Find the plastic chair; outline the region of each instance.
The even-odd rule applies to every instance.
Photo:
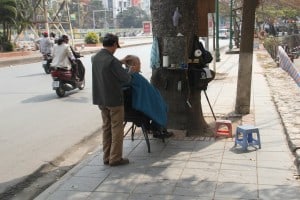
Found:
[[[258,145],[259,149],[261,149],[261,144],[259,130],[258,128],[252,125],[241,125],[236,128],[235,142],[235,147],[238,145],[242,146],[243,151],[244,150],[247,150],[248,146],[253,145],[251,146]],[[254,136],[255,133],[256,135],[256,137],[252,137]]]
[[[229,120],[216,120],[215,131],[214,137],[217,138],[215,137],[223,136],[228,137],[232,137],[232,122]]]

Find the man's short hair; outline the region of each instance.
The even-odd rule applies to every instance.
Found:
[[[103,38],[102,43],[104,47],[109,47],[113,46],[116,42],[118,48],[120,48],[119,41],[118,35],[117,37],[116,35],[109,33],[107,33]]]

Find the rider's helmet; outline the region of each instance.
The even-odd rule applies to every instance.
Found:
[[[44,32],[43,35],[44,37],[48,37],[48,32]]]

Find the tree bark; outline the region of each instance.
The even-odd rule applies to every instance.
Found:
[[[259,0],[244,0],[243,9],[242,19],[241,38],[240,50],[239,65],[238,75],[237,88],[236,101],[235,112],[241,114],[248,114],[250,111],[251,85],[252,73],[253,45],[254,34],[255,14],[255,10]]]
[[[162,61],[160,67],[152,71],[151,83],[158,88],[168,105],[168,121],[167,128],[172,129],[187,130],[189,135],[195,134],[202,135],[206,134],[208,130],[208,126],[203,116],[201,102],[201,90],[190,87],[188,76],[188,69],[181,69],[182,63],[184,66],[188,65],[190,53],[192,49],[194,35],[197,34],[199,22],[197,11],[197,2],[193,1],[179,0],[151,0],[152,28],[153,36],[158,39],[159,53],[160,60],[163,61],[163,54],[169,56],[169,63],[174,67],[162,67]],[[172,18],[176,9],[177,7],[181,16],[178,21],[178,26],[174,26]]]

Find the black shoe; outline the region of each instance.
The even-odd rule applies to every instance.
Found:
[[[122,165],[129,164],[129,159],[125,158],[122,158],[121,160],[111,163],[108,164],[111,166],[117,166]]]
[[[109,161],[103,161],[104,165],[109,165]]]
[[[153,133],[153,137],[156,138],[161,138],[159,139],[168,138],[174,135],[173,132],[163,131],[157,131]]]

